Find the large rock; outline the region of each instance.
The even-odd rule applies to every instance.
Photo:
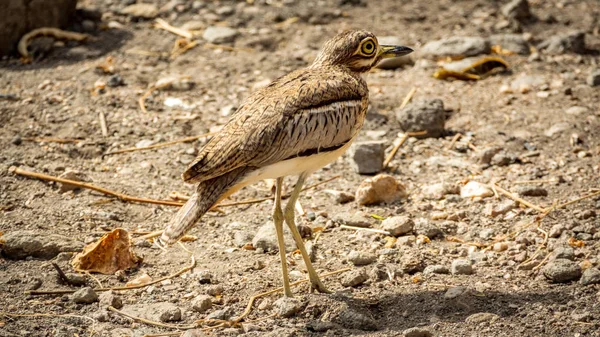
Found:
[[[0,55],[5,55],[14,51],[21,37],[28,32],[34,29],[44,27],[56,27],[63,28],[69,23],[75,12],[77,0],[2,0],[0,3]]]
[[[385,153],[386,141],[367,141],[365,142],[357,142],[352,145],[348,152],[348,157],[351,158],[352,165],[355,171],[360,174],[374,174],[378,173],[383,169],[383,165]]]
[[[57,234],[43,234],[30,231],[17,231],[6,234],[2,238],[4,242],[1,247],[2,253],[5,257],[12,259],[23,259],[29,256],[36,258],[47,259],[51,259],[63,252],[73,252],[82,250],[85,245],[81,242],[75,240],[75,239]]]
[[[580,266],[575,262],[565,259],[555,259],[547,264],[542,270],[545,277],[550,281],[554,283],[561,283],[578,280],[581,277],[582,273]]]
[[[397,111],[396,116],[402,130],[406,132],[410,132],[427,131],[427,134],[421,137],[438,137],[442,135],[444,131],[444,126],[446,118],[443,101],[439,99],[429,99],[413,102],[402,109]]]
[[[554,35],[549,38],[538,45],[537,48],[544,50],[548,53],[553,54],[573,53],[582,54],[586,52],[587,50],[585,43],[585,32],[581,31],[575,31],[560,35]]]
[[[488,40],[480,37],[450,37],[452,38],[443,39],[429,42],[424,45],[419,52],[421,56],[436,58],[448,56],[459,56],[463,57],[476,56],[482,54],[488,54],[490,51],[490,45]]]

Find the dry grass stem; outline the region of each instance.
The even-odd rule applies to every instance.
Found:
[[[341,225],[340,228],[352,230],[363,231],[371,232],[380,234],[389,235],[387,236],[391,235],[388,231],[377,229],[368,228],[352,226],[345,225]]]
[[[129,318],[135,321],[146,324],[161,327],[173,329],[187,330],[192,329],[198,327],[195,325],[179,325],[167,324],[146,319],[128,314],[115,308],[111,306],[108,306],[108,310]]]
[[[417,90],[416,86],[415,88],[414,86],[405,97],[402,102],[400,108],[401,109],[402,109],[410,102]]]
[[[50,36],[60,40],[74,40],[80,42],[85,40],[89,38],[89,35],[72,32],[61,30],[57,28],[44,27],[35,29],[24,35],[20,40],[18,44],[18,50],[24,60],[30,60],[28,52],[28,47],[30,40],[40,36]]]
[[[457,133],[452,139],[450,143],[446,148],[447,150],[451,150],[459,139],[463,136],[461,133]]]
[[[70,143],[77,143],[82,141],[83,140],[75,139],[70,139],[47,137],[26,137],[21,140],[28,141],[38,142],[55,143],[65,144]]]
[[[190,31],[180,28],[175,27],[171,25],[163,19],[158,18],[155,20],[155,24],[154,27],[157,28],[162,29],[182,37],[188,39],[192,39],[195,35]]]
[[[103,111],[100,111],[99,114],[99,118],[101,129],[102,135],[105,137],[109,136],[108,135],[108,130],[107,126],[106,119],[105,115]]]
[[[546,209],[536,205],[526,200],[516,196],[512,193],[504,189],[497,185],[497,184],[493,183],[493,188],[497,190],[497,191],[513,200],[518,202],[541,213],[546,213],[547,211]]]
[[[399,149],[406,141],[409,137],[420,136],[427,134],[427,131],[420,131],[418,132],[408,132],[401,135],[400,138],[399,142],[395,145],[388,156],[385,160],[383,164],[383,169],[387,168],[389,164],[393,159]]]

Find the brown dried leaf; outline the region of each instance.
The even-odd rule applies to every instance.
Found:
[[[79,272],[96,272],[111,275],[120,270],[125,270],[135,266],[143,260],[135,254],[131,247],[131,242],[129,234],[125,229],[118,228],[105,235],[96,242],[86,246],[81,253],[77,254],[71,262],[74,269]]]
[[[439,79],[444,79],[453,78],[466,81],[471,80],[480,80],[498,71],[498,70],[503,71],[509,68],[509,64],[500,57],[493,57],[487,56],[480,58],[470,58],[446,64],[440,68],[434,73],[433,77]]]
[[[585,245],[585,243],[583,241],[575,239],[576,238],[573,237],[569,238],[568,243],[571,247],[584,247]]]

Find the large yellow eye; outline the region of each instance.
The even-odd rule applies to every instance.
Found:
[[[373,40],[369,39],[369,40],[364,41],[361,46],[361,52],[366,55],[372,55],[375,51],[375,44]]]

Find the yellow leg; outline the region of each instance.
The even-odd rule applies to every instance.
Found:
[[[300,250],[302,256],[309,274],[309,279],[311,283],[311,289],[315,289],[322,293],[331,293],[322,283],[313,267],[305,247],[301,236],[295,224],[295,205],[297,201],[306,177],[306,174],[301,174],[299,177],[297,182],[286,206],[284,212],[284,218],[293,236],[298,249]]]
[[[277,234],[280,256],[282,269],[282,273],[284,292],[285,297],[293,297],[291,290],[290,285],[287,267],[286,253],[286,249],[284,240],[283,225],[284,217],[281,206],[281,193],[283,178],[278,178],[276,184],[275,202],[274,209],[273,218]]]

